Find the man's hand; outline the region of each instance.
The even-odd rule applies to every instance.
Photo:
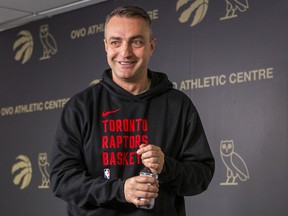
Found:
[[[141,144],[139,149],[137,152],[137,154],[141,155],[142,163],[152,171],[152,173],[156,174],[160,174],[163,168],[164,164],[164,154],[161,149],[160,147],[150,144],[149,145]]]
[[[124,192],[125,198],[127,202],[135,204],[137,206],[148,205],[150,202],[149,198],[156,198],[158,195],[158,190],[159,192],[158,185],[158,180],[155,178],[144,176],[136,176],[130,178],[125,181],[124,186]],[[140,201],[140,198],[144,198],[142,199]]]

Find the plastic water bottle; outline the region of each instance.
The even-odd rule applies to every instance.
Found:
[[[152,177],[157,179],[158,177],[158,175],[157,174],[153,174],[149,168],[145,167],[143,167],[145,168],[140,171],[140,176],[145,176]],[[139,208],[146,209],[153,209],[155,204],[155,198],[150,198],[150,203],[146,205],[138,206]],[[146,199],[144,198],[139,198],[140,200],[142,199]]]

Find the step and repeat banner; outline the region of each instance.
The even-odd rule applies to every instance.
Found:
[[[288,4],[286,0],[182,0],[112,0],[103,3],[38,21],[0,33],[0,141],[2,150],[0,152],[0,207],[1,215],[58,216],[66,215],[65,202],[53,196],[50,187],[49,176],[50,152],[56,128],[62,108],[71,96],[101,79],[102,71],[108,67],[104,50],[103,37],[105,17],[114,8],[120,5],[134,4],[143,7],[150,15],[157,43],[156,49],[150,62],[150,69],[165,72],[173,83],[175,88],[186,93],[194,102],[201,116],[216,162],[216,172],[208,190],[199,195],[186,198],[187,215],[205,216],[209,215],[228,216],[258,215],[265,216],[286,216],[288,212],[288,142]]]

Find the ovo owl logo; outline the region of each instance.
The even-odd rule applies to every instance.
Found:
[[[47,24],[45,25],[40,26],[40,30],[39,33],[41,43],[43,47],[43,56],[39,59],[42,60],[48,59],[52,56],[50,55],[54,55],[57,53],[57,49],[58,50],[56,41],[54,37],[49,31],[49,27]]]
[[[48,162],[48,158],[47,153],[39,153],[38,158],[38,164],[40,172],[42,177],[41,180],[41,185],[38,186],[39,189],[45,189],[49,188],[50,180],[49,168],[50,164]]]
[[[33,38],[30,32],[26,30],[23,30],[19,32],[17,36],[18,38],[13,45],[13,51],[17,51],[16,52],[14,59],[17,61],[21,61],[22,64],[26,63],[30,58],[32,54],[33,50],[34,43],[33,42]]]
[[[176,4],[176,11],[180,12],[180,17],[178,18],[180,22],[181,23],[185,23],[189,21],[189,19],[191,23],[190,26],[192,27],[196,25],[202,21],[206,14],[208,9],[209,0],[194,0],[191,4],[191,1],[187,0],[178,0]]]
[[[240,12],[244,12],[249,9],[249,5],[248,0],[225,0],[226,4],[226,15],[224,17],[220,18],[220,20],[224,20],[233,18],[238,17],[237,13]]]
[[[12,167],[12,175],[14,176],[13,181],[14,184],[16,185],[20,185],[20,189],[25,189],[30,183],[32,176],[32,166],[30,161],[28,157],[24,155],[20,155],[16,157],[16,162]]]
[[[247,166],[245,162],[240,155],[235,152],[235,148],[234,141],[232,140],[222,140],[220,144],[220,152],[221,158],[226,168],[226,181],[219,184],[224,186],[233,185],[238,185],[238,180],[245,181],[249,180],[249,174]]]

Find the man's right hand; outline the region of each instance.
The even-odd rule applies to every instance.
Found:
[[[148,205],[150,202],[149,198],[155,198],[158,196],[159,186],[158,180],[155,178],[144,176],[136,176],[126,180],[124,184],[124,192],[125,198],[127,202],[135,204],[137,206]],[[142,199],[140,201],[140,198],[144,198]]]

